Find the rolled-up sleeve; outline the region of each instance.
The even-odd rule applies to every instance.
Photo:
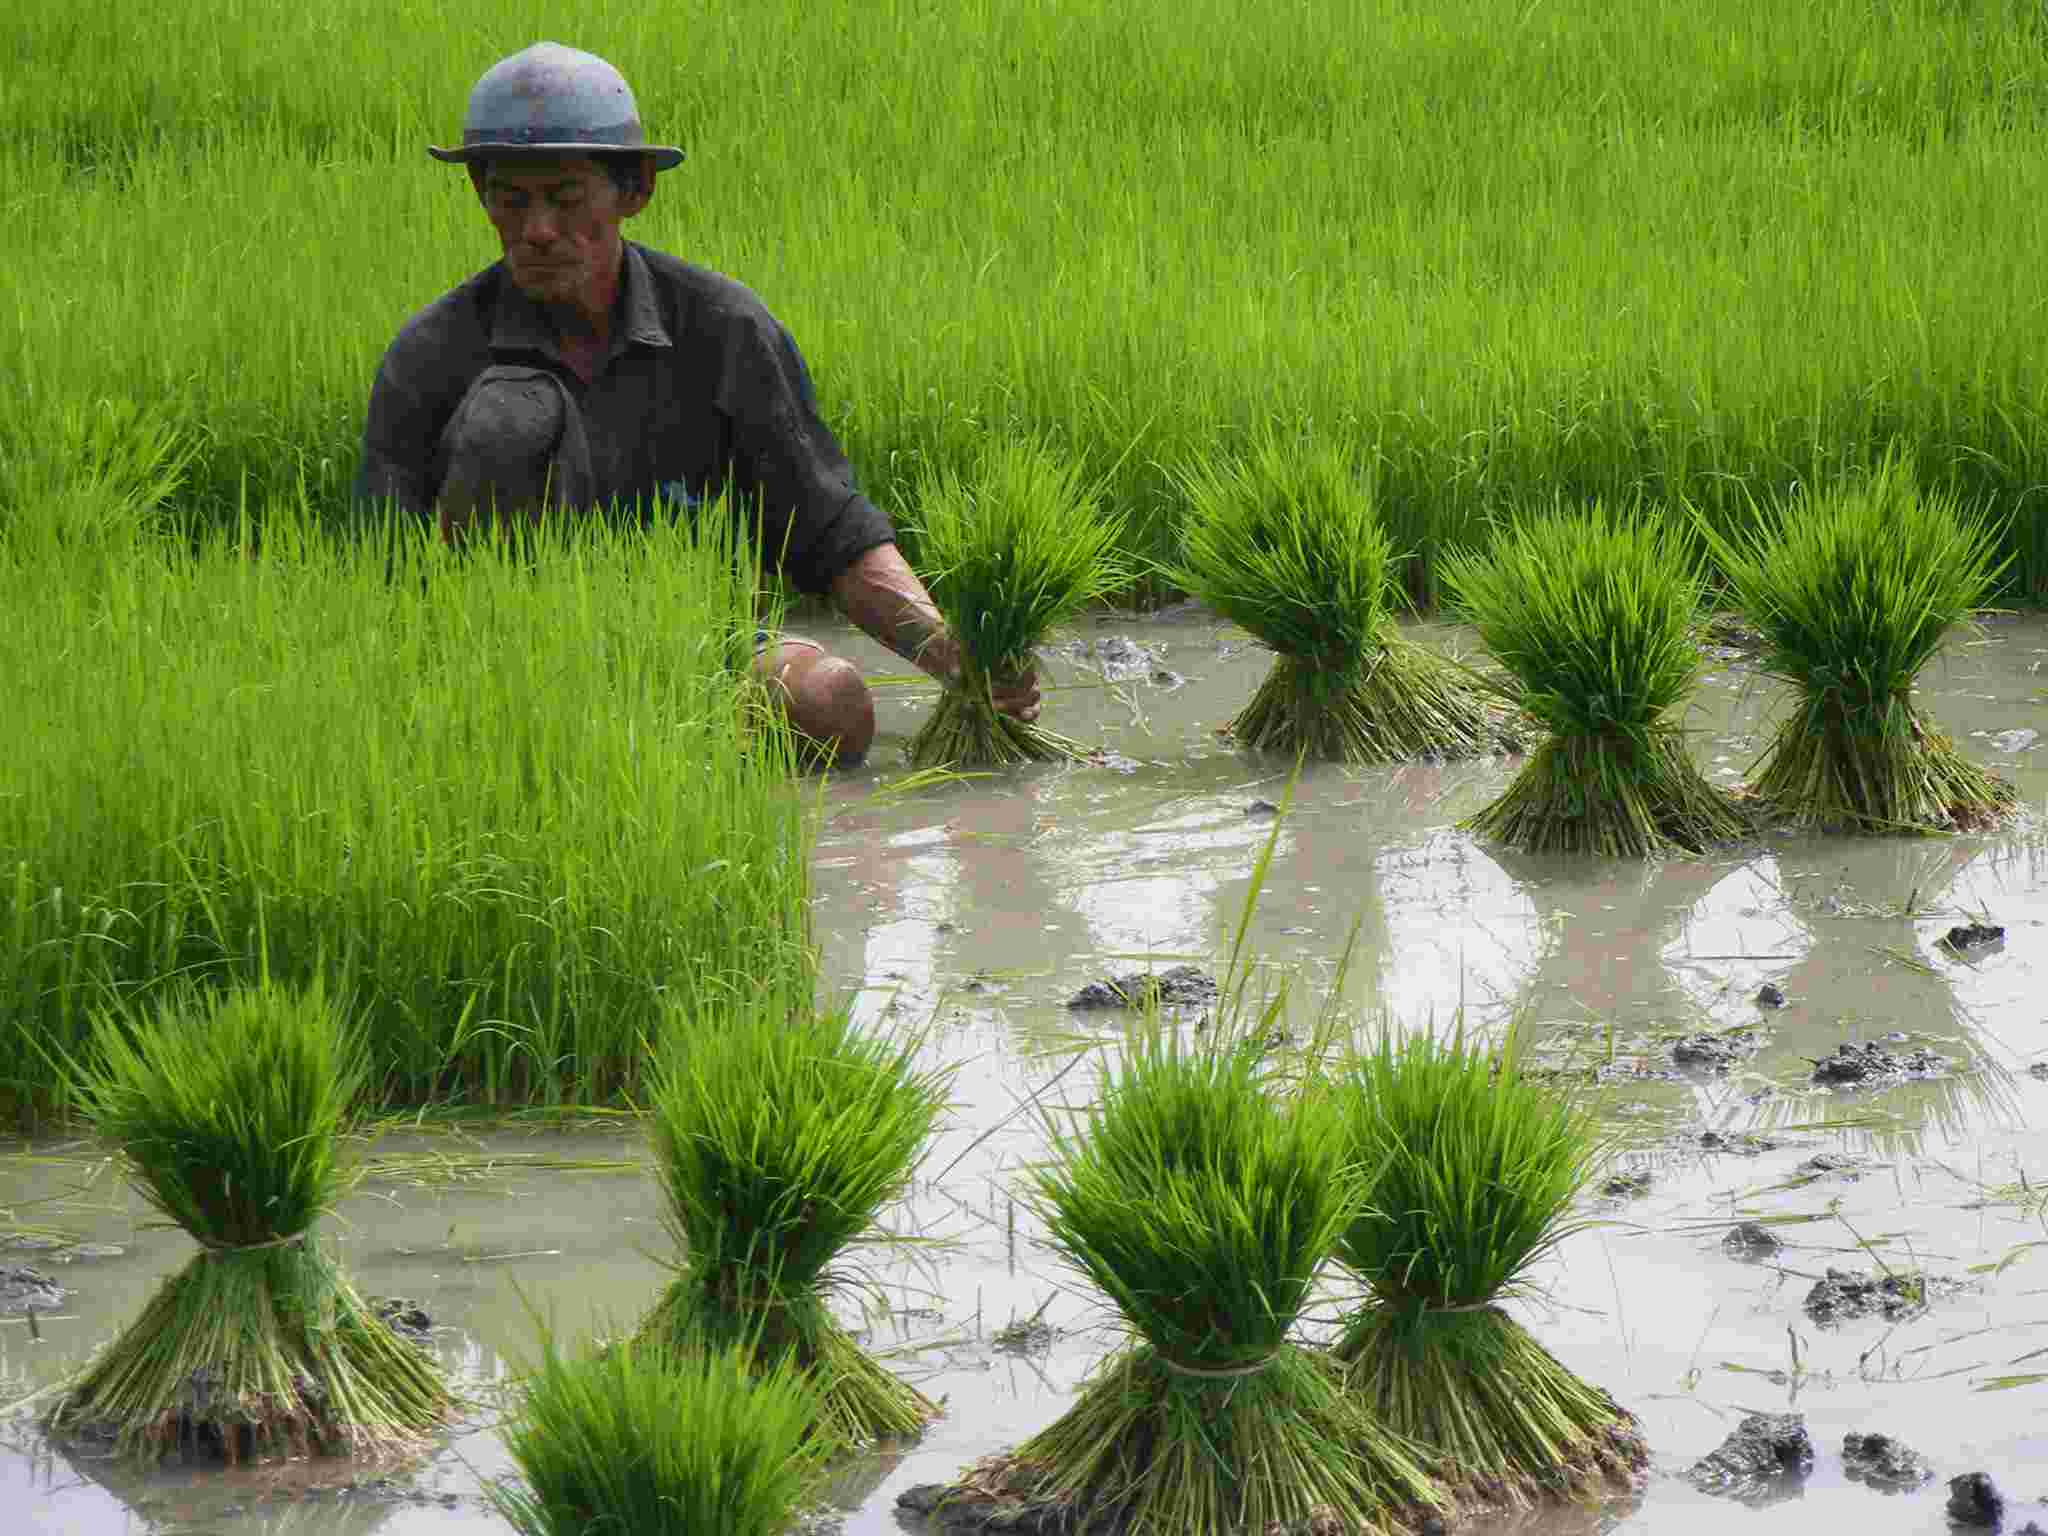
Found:
[[[763,309],[735,316],[718,403],[732,424],[732,487],[750,508],[758,506],[763,560],[776,565],[797,588],[815,594],[828,593],[835,578],[867,550],[895,541],[895,531],[888,517],[859,491],[841,447],[822,419],[807,369],[792,337]]]

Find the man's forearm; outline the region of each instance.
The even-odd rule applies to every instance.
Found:
[[[937,678],[948,679],[958,666],[953,639],[919,578],[893,543],[868,549],[833,580],[833,595],[852,622],[889,649]]]

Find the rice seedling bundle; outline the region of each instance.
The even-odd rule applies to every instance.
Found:
[[[202,1251],[161,1286],[138,1318],[71,1383],[52,1415],[53,1428],[111,1435],[129,1452],[159,1453],[174,1446],[215,1451],[230,1460],[267,1451],[366,1451],[409,1441],[443,1422],[453,1401],[432,1360],[375,1316],[317,1242],[314,1227],[352,1183],[356,1170],[341,1161],[340,1137],[367,1070],[360,1043],[317,988],[296,994],[266,981],[206,1003],[173,999],[135,1028],[109,1014],[99,1017],[75,1089],[100,1136],[121,1146],[134,1184],[153,1207],[200,1242]]]
[[[844,1011],[822,1013],[770,993],[735,1002],[729,1016],[705,1015],[684,1026],[652,1101],[653,1147],[669,1225],[684,1254],[675,1278],[640,1329],[641,1339],[679,1351],[699,1346],[744,1348],[764,1371],[791,1360],[817,1390],[820,1426],[846,1442],[913,1435],[936,1414],[935,1404],[864,1352],[829,1310],[828,1298],[845,1280],[828,1267],[871,1228],[879,1210],[904,1190],[943,1105],[945,1074],[917,1068],[914,1044],[861,1034]]]
[[[1708,782],[1691,761],[1675,713],[1697,681],[1703,661],[1693,633],[1702,588],[1684,533],[1643,513],[1614,514],[1597,501],[1581,512],[1556,507],[1500,530],[1484,554],[1464,550],[1446,557],[1445,576],[1456,603],[1508,676],[1498,686],[1548,731],[1503,794],[1463,825],[1526,851],[1641,856],[1674,847],[1692,851],[1741,834],[1745,825],[1732,800]]]
[[[1179,560],[1163,574],[1279,653],[1260,689],[1227,728],[1245,746],[1359,764],[1426,755],[1471,756],[1503,745],[1503,709],[1461,666],[1400,636],[1394,615],[1403,598],[1395,550],[1380,514],[1372,481],[1346,449],[1329,443],[1295,442],[1266,430],[1243,459],[1206,458],[1179,478],[1188,508]]]
[[[814,1394],[792,1361],[764,1371],[735,1348],[700,1352],[679,1358],[646,1342],[620,1341],[580,1358],[564,1358],[550,1336],[505,1442],[525,1486],[496,1482],[488,1488],[493,1504],[522,1536],[582,1536],[595,1531],[638,1536],[774,1536],[788,1527],[797,1504],[814,1486],[833,1442],[811,1433],[819,1409]]]
[[[1794,686],[1796,701],[1753,771],[1751,790],[1762,802],[1804,824],[1876,833],[1945,831],[1986,826],[2014,805],[2015,788],[1968,759],[1913,703],[1913,683],[1950,629],[1987,601],[2003,569],[1993,528],[1961,512],[1954,496],[1921,492],[1895,456],[1863,478],[1777,503],[1744,532],[1706,535],[1744,614],[1766,640],[1759,666]]]
[[[1051,1129],[1052,1158],[1033,1174],[1032,1196],[1062,1257],[1111,1301],[1131,1339],[1092,1373],[1066,1414],[1016,1448],[972,1467],[947,1498],[1035,1505],[1057,1528],[1207,1536],[1317,1520],[1347,1531],[1383,1530],[1441,1502],[1416,1450],[1360,1413],[1325,1360],[1289,1339],[1317,1274],[1355,1211],[1357,1185],[1327,1096],[1278,1101],[1270,1094],[1255,1041],[1192,1047],[1156,1023],[1137,1032],[1094,1107]]]
[[[1634,1419],[1604,1392],[1576,1378],[1498,1303],[1524,1289],[1530,1268],[1575,1229],[1566,1213],[1591,1172],[1599,1144],[1585,1112],[1521,1074],[1512,1045],[1498,1054],[1459,1031],[1448,1038],[1381,1036],[1374,1046],[1356,1054],[1334,1090],[1351,1159],[1367,1182],[1363,1201],[1342,1233],[1337,1255],[1368,1287],[1371,1299],[1348,1317],[1334,1352],[1362,1406],[1392,1430],[1413,1437],[1437,1454],[1440,1472],[1462,1493],[1515,1504],[1603,1477],[1626,1477],[1645,1463]]]
[[[1078,470],[1030,439],[999,438],[983,444],[968,472],[928,471],[918,479],[911,522],[923,580],[960,646],[960,671],[910,745],[913,766],[988,767],[1075,757],[1082,751],[1076,742],[997,711],[991,699],[991,681],[1013,678],[1034,664],[1034,650],[1053,626],[1125,584],[1130,572],[1115,550],[1124,519],[1106,513]]]

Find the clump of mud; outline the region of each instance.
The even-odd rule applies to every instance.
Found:
[[[1902,1054],[1893,1052],[1874,1042],[1845,1042],[1838,1047],[1834,1055],[1815,1061],[1812,1081],[1818,1086],[1866,1086],[1941,1075],[1951,1067],[1949,1059],[1927,1048],[1918,1048]]]
[[[1058,657],[1097,672],[1107,683],[1142,682],[1169,690],[1177,688],[1186,680],[1162,664],[1163,647],[1150,647],[1122,635],[1106,635],[1084,640],[1071,640],[1055,646],[1040,648],[1042,653]]]
[[[2048,1082],[2048,1062],[2037,1062],[2029,1065],[2027,1069],[2028,1074],[2037,1080]]]
[[[1634,1198],[1647,1194],[1654,1185],[1654,1176],[1647,1170],[1634,1170],[1613,1175],[1604,1180],[1598,1187],[1598,1192],[1603,1196],[1620,1199]]]
[[[1956,1281],[1919,1272],[1892,1272],[1874,1277],[1859,1276],[1830,1267],[1807,1295],[1803,1308],[1816,1324],[1826,1325],[1875,1316],[1894,1322],[1905,1321],[1926,1311],[1932,1294],[1949,1292],[1959,1288]]]
[[[423,1305],[412,1299],[397,1297],[372,1297],[367,1300],[372,1313],[401,1337],[422,1347],[430,1344],[434,1324]]]
[[[25,1266],[0,1264],[0,1316],[59,1311],[67,1290],[36,1270]]]
[[[1756,1051],[1762,1041],[1754,1030],[1743,1028],[1719,1033],[1705,1032],[1685,1036],[1672,1044],[1672,1059],[1677,1066],[1697,1072],[1717,1074],[1727,1073]]]
[[[1946,1506],[1947,1517],[1957,1525],[1976,1528],[1996,1528],[2002,1523],[2007,1502],[1987,1473],[1973,1472],[1953,1477],[1948,1485],[1950,1491]]]
[[[1925,1457],[1890,1436],[1880,1433],[1860,1433],[1851,1431],[1845,1437],[1842,1455],[1846,1475],[1851,1479],[1888,1493],[1906,1492],[1921,1486],[1934,1476],[1933,1468]]]
[[[1776,1149],[1781,1144],[1772,1138],[1751,1133],[1730,1134],[1708,1129],[1697,1136],[1697,1144],[1702,1152],[1725,1153],[1743,1156],[1756,1156]]]
[[[1953,927],[1937,942],[1944,948],[1958,954],[1970,951],[1976,951],[2003,946],[2006,930],[2002,925],[1969,923]]]
[[[1852,1182],[1860,1179],[1871,1166],[1869,1160],[1850,1153],[1820,1152],[1802,1162],[1793,1171],[1811,1177],[1838,1176]]]
[[[1068,999],[1066,1006],[1073,1010],[1093,1010],[1158,1005],[1164,1007],[1202,1006],[1215,1001],[1219,991],[1213,978],[1193,964],[1181,964],[1160,972],[1137,972],[1091,981]]]
[[[1764,1009],[1778,1009],[1786,1006],[1787,998],[1783,990],[1774,983],[1764,982],[1755,997],[1755,1002],[1758,1007]]]
[[[1737,1224],[1724,1235],[1721,1245],[1728,1254],[1746,1262],[1757,1262],[1777,1254],[1783,1247],[1782,1241],[1760,1222],[1750,1221]]]
[[[1692,1466],[1687,1475],[1694,1486],[1707,1493],[1732,1498],[1756,1508],[1794,1496],[1813,1466],[1815,1451],[1802,1414],[1782,1414],[1754,1414],[1746,1416],[1722,1445]]]

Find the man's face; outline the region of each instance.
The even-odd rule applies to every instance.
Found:
[[[546,304],[572,304],[601,286],[616,271],[621,245],[620,222],[643,206],[646,198],[622,193],[600,165],[587,157],[556,159],[500,159],[490,163],[479,185],[483,204],[501,240],[505,266],[516,285],[534,301]]]

